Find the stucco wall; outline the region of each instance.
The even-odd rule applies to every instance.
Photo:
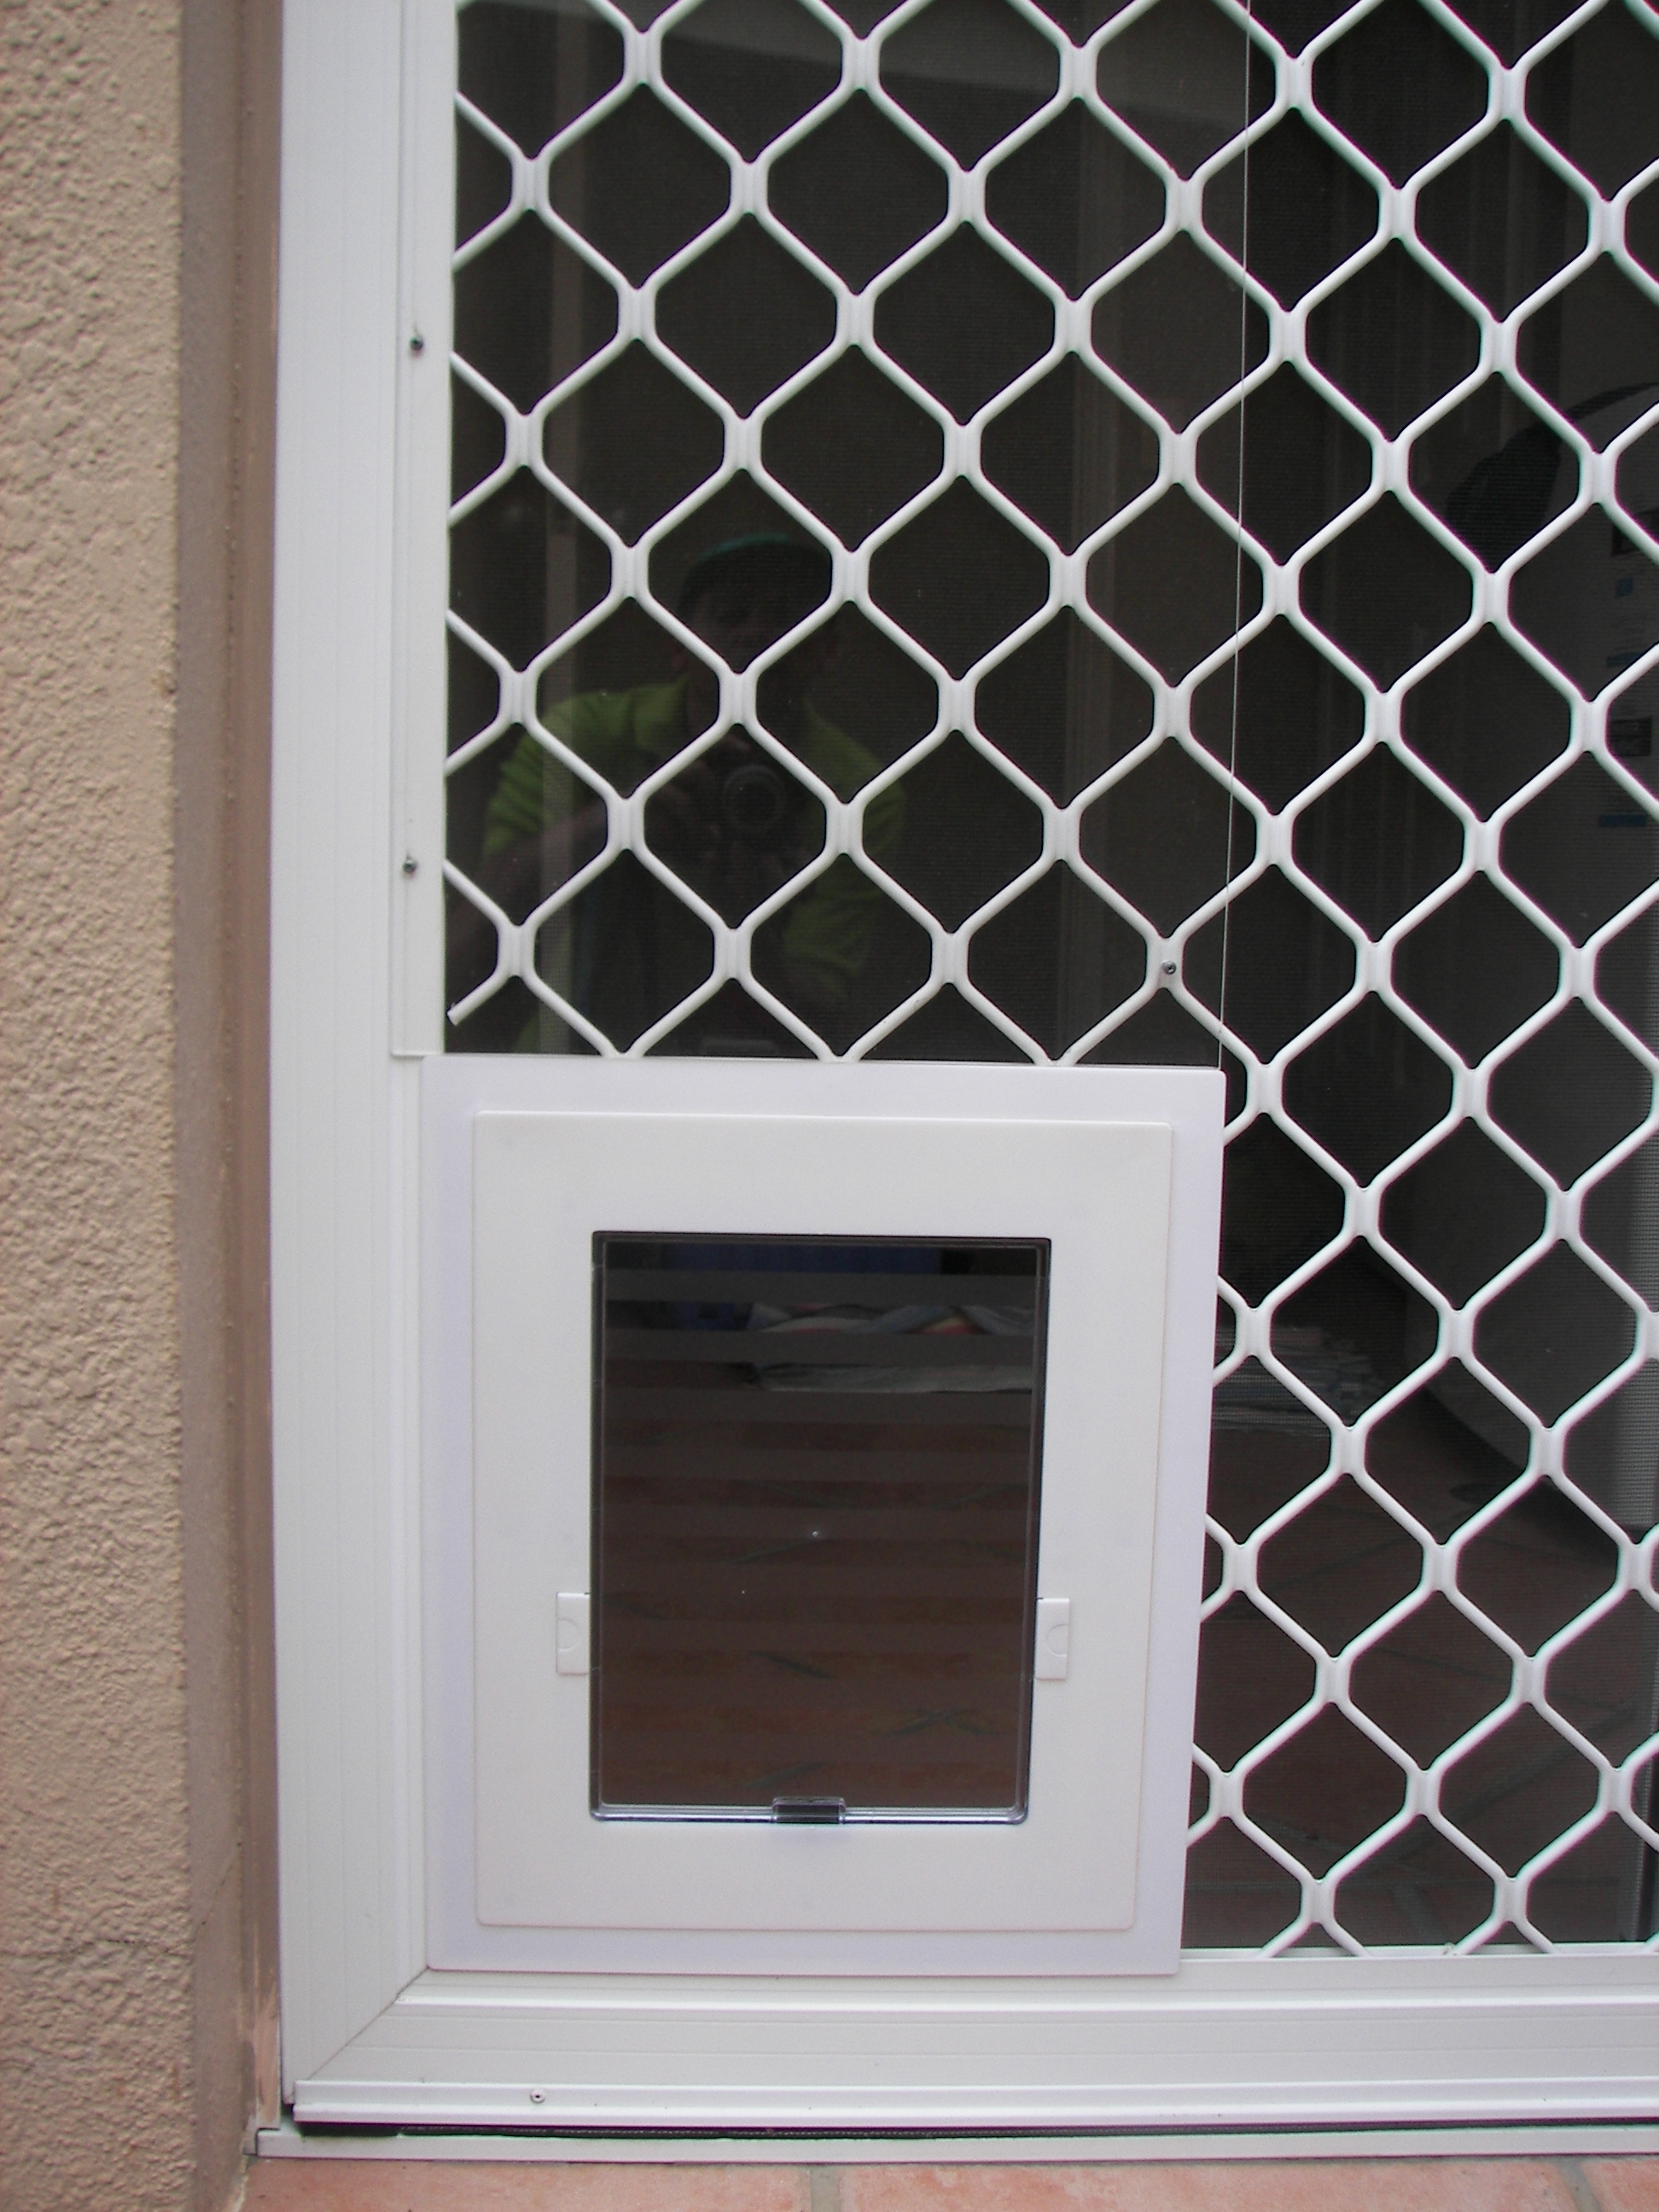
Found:
[[[247,2110],[248,1996],[242,1844],[246,1693],[234,1358],[191,1357],[190,1328],[224,1329],[226,1231],[176,1203],[181,1128],[188,1188],[235,1187],[223,1135],[235,1088],[214,1008],[225,992],[223,961],[177,959],[176,894],[222,876],[225,703],[197,707],[197,739],[179,779],[180,324],[184,0],[7,0],[0,7],[0,2195],[9,2212],[222,2203]],[[197,595],[231,563],[226,516],[198,563]],[[231,420],[226,370],[210,368],[197,405]],[[183,876],[173,866],[177,823],[195,824]],[[237,0],[198,12],[239,23]]]

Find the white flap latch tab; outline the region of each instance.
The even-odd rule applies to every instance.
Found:
[[[1068,1597],[1045,1597],[1037,1600],[1034,1675],[1039,1680],[1065,1680],[1069,1671],[1069,1647],[1072,1606]]]
[[[587,1592],[559,1592],[556,1600],[556,1672],[562,1675],[587,1675],[590,1662],[590,1601]]]

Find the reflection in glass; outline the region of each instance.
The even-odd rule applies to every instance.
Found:
[[[821,605],[829,591],[830,559],[821,548],[781,532],[757,532],[714,545],[686,562],[675,599],[679,618],[710,651],[708,659],[643,617],[608,623],[544,682],[540,716],[559,750],[524,732],[489,768],[494,787],[477,810],[470,873],[489,900],[525,920],[605,846],[606,787],[624,797],[685,752],[686,765],[654,789],[645,807],[645,841],[684,885],[729,923],[738,923],[807,867],[823,848],[824,811],[818,797],[750,732],[731,726],[701,750],[688,750],[716,724],[720,694],[714,656],[738,671]],[[702,983],[710,972],[712,940],[689,906],[623,854],[540,926],[537,969],[561,996],[623,1049]],[[761,978],[807,1018],[835,1017],[852,994],[873,988],[884,897],[871,877],[850,866],[814,875],[757,954]],[[764,669],[757,689],[761,726],[839,796],[850,796],[877,771],[875,757],[813,705],[813,689],[836,659],[840,634],[831,620]],[[455,898],[451,908],[452,990],[487,976],[495,956],[494,929],[478,905]],[[891,854],[902,818],[902,797],[888,792],[866,808],[865,848],[878,860]],[[732,1005],[729,1049],[772,1051],[777,1026],[747,1000]],[[502,1045],[550,1048],[536,1021]],[[452,848],[463,823],[452,809]]]
[[[601,1814],[684,1811],[823,1820],[896,1814],[1020,1819],[1026,1803],[1048,1257],[1044,1243],[791,1242],[605,1235],[595,1237],[592,1802]]]

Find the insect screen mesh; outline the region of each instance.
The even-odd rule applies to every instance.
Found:
[[[1231,1947],[1648,1941],[1653,1929],[1659,1151],[1655,879],[1659,878],[1659,18],[1640,0],[1370,0],[1138,1],[828,0],[476,0],[459,13],[448,841],[451,1048],[1221,1064],[1231,1086],[1207,1590],[1194,1761],[1188,1942]]]

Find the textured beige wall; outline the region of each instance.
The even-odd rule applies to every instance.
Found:
[[[218,1012],[230,981],[222,910],[175,940],[175,895],[227,879],[226,757],[236,672],[195,681],[194,737],[181,749],[178,708],[179,580],[195,628],[222,619],[212,587],[233,566],[234,500],[186,558],[201,490],[180,501],[183,0],[0,0],[0,2197],[9,2212],[217,2204],[234,2181],[262,1994],[249,1990],[246,1747],[245,1395],[235,1371],[236,1080]],[[195,404],[222,434],[234,424],[230,368],[198,357]],[[201,0],[201,28],[242,22],[240,0]],[[187,1191],[230,1192],[216,1207],[177,1204],[179,1158]],[[196,161],[208,161],[213,127],[198,117]],[[175,871],[176,825],[192,841]]]

